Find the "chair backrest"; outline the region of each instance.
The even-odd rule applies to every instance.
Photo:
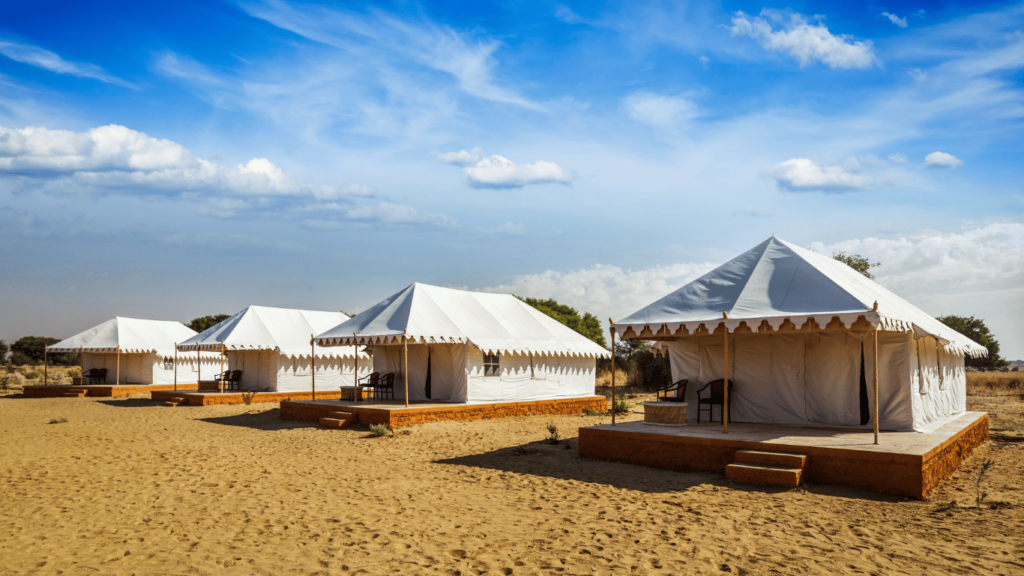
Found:
[[[374,386],[378,383],[380,376],[380,372],[372,372],[368,377],[368,385]]]
[[[100,368],[99,370],[98,368],[97,376],[101,378],[105,378],[107,373],[108,369],[104,368]]]
[[[710,392],[711,390],[710,398],[715,402],[724,403],[725,387],[725,379],[719,379],[710,383]],[[730,394],[734,388],[734,384],[731,380],[729,383]]]
[[[381,379],[380,386],[385,387],[393,387],[395,375],[395,373],[388,373]]]
[[[233,370],[230,374],[229,379],[232,380],[240,380],[242,374],[242,370]]]

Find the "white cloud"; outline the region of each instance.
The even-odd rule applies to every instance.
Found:
[[[779,187],[792,192],[817,190],[831,192],[839,192],[865,188],[875,183],[873,179],[859,173],[859,165],[855,159],[848,160],[846,166],[819,166],[809,159],[803,158],[797,158],[783,162],[764,172],[762,174],[775,180]]]
[[[891,13],[887,12],[882,12],[881,15],[885,17],[893,24],[901,28],[906,28],[908,24],[906,18],[901,18]]]
[[[519,188],[527,185],[548,183],[569,184],[571,180],[564,170],[556,163],[539,160],[532,164],[516,164],[506,158],[497,155],[493,155],[481,160],[473,166],[462,168],[470,185],[475,188]]]
[[[892,153],[888,155],[888,159],[891,164],[898,165],[905,164],[907,161],[907,156],[901,153]]]
[[[704,69],[707,69],[709,64],[709,58],[706,56],[702,56],[698,59]]]
[[[908,71],[908,73],[916,82],[923,82],[928,79],[928,74],[919,68],[914,68]]]
[[[834,35],[822,24],[812,25],[800,14],[785,14],[775,10],[763,9],[760,17],[753,17],[738,11],[732,20],[731,34],[735,36],[749,36],[757,41],[766,49],[778,52],[785,52],[800,62],[801,68],[818,61],[824,63],[832,68],[865,69],[880,64],[874,53],[872,41],[854,41],[849,35]],[[773,29],[773,23],[779,26],[778,30]]]
[[[497,155],[483,157],[481,148],[474,148],[470,151],[463,150],[456,152],[440,153],[435,151],[431,155],[435,161],[455,165],[463,166],[462,170],[466,177],[469,185],[475,188],[492,188],[496,189],[519,188],[527,185],[548,183],[569,184],[572,178],[556,163],[540,160],[532,164],[516,164],[507,158]]]
[[[440,153],[435,151],[431,153],[431,157],[436,161],[441,163],[458,165],[463,166],[472,166],[483,160],[482,151],[478,146],[469,151],[463,150],[456,152]]]
[[[930,167],[941,168],[955,168],[955,167],[963,164],[963,161],[950,154],[941,151],[937,151],[927,155],[925,158],[925,165]]]
[[[609,316],[616,319],[624,317],[660,298],[718,266],[710,263],[685,263],[635,270],[630,270],[608,265],[596,265],[590,268],[566,272],[549,270],[542,273],[516,276],[507,283],[481,289],[488,292],[511,293],[526,297],[553,298],[559,302],[596,315],[604,324]]]
[[[698,115],[697,105],[684,97],[659,95],[648,92],[640,91],[629,95],[622,101],[627,113],[634,120],[659,128],[669,129],[687,122]]]
[[[327,185],[314,186],[296,180],[267,158],[254,158],[243,164],[227,166],[199,158],[180,144],[166,139],[158,139],[122,126],[110,125],[79,132],[38,128],[11,129],[0,126],[0,168],[10,176],[7,181],[31,181],[37,188],[57,194],[90,193],[117,193],[144,196],[177,196],[184,200],[201,202],[199,213],[219,217],[230,217],[262,211],[281,216],[291,210],[302,211],[314,210],[338,213],[351,220],[373,220],[387,223],[422,224],[448,228],[457,225],[456,221],[444,215],[423,213],[411,207],[387,202],[367,205],[366,200],[377,195],[372,187],[354,184],[339,187]]]
[[[93,64],[68,61],[63,59],[57,54],[41,48],[27,44],[0,39],[0,53],[12,60],[61,74],[94,79],[109,83],[131,88],[132,84],[109,74],[102,68]]]

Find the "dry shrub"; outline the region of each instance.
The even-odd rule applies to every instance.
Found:
[[[30,369],[32,370],[26,370],[23,375],[25,379],[30,380],[36,380],[42,378],[43,374],[41,370]]]
[[[1020,372],[967,372],[966,377],[968,395],[1007,395],[1024,394],[1024,373]]]
[[[604,369],[599,371],[596,376],[596,387],[611,387],[611,369]],[[625,386],[627,382],[627,375],[625,371],[617,367],[615,371],[616,382],[617,386]]]
[[[66,368],[66,373],[68,377],[81,377],[82,375],[81,368],[77,366],[73,367]]]
[[[25,378],[17,372],[11,372],[11,373],[0,376],[0,390],[17,390],[21,389],[25,386],[26,382]]]

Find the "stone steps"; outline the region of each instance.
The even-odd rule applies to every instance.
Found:
[[[358,416],[356,414],[348,412],[337,411],[332,413],[327,417],[322,417],[318,420],[320,425],[327,428],[345,428],[351,426],[358,420]]]
[[[799,486],[808,457],[801,454],[778,453],[752,450],[741,450],[736,453],[736,462],[726,466],[726,476],[733,481],[760,486]]]
[[[83,397],[88,393],[84,390],[71,390],[63,393],[63,397]]]
[[[177,397],[172,397],[168,400],[163,403],[164,406],[171,407],[176,407],[184,404],[188,404],[188,398],[183,396],[179,396]]]

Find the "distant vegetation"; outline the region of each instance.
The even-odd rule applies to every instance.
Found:
[[[937,318],[941,322],[975,342],[988,349],[988,357],[980,358],[965,357],[965,367],[988,370],[999,369],[1008,366],[1009,362],[1000,357],[1000,345],[986,325],[983,320],[974,318],[951,315]]]
[[[544,300],[532,298],[515,297],[519,299],[596,343],[602,347],[607,348],[601,324],[598,318],[589,313],[584,313],[582,317],[577,310],[569,306],[561,304],[553,299]]]
[[[836,260],[844,263],[865,276],[870,279],[874,278],[870,271],[871,268],[879,266],[879,262],[872,263],[868,259],[863,257],[858,254],[848,254],[840,251],[832,254],[832,258]]]
[[[23,365],[42,364],[44,360],[45,348],[61,341],[61,339],[50,337],[24,336],[10,346],[12,364]],[[47,361],[52,365],[59,365],[72,366],[78,364],[78,354],[50,354]]]
[[[195,318],[186,324],[186,326],[196,332],[202,332],[212,327],[229,318],[231,316],[223,313],[211,316],[206,316]]]

